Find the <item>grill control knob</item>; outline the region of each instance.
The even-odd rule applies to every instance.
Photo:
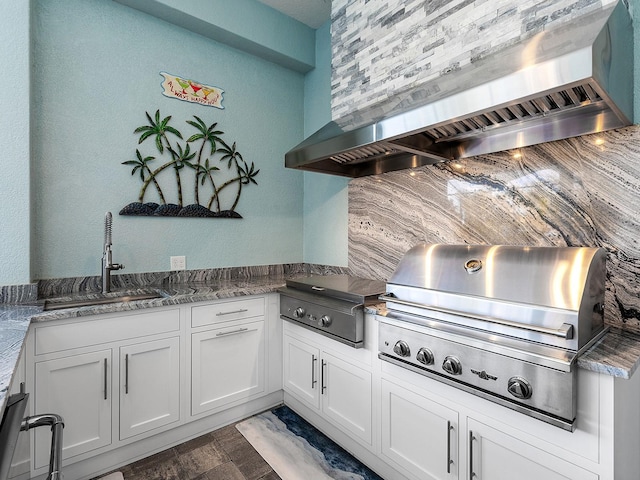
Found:
[[[442,367],[444,371],[452,375],[460,375],[462,372],[462,366],[460,361],[457,357],[453,356],[446,356],[443,362]]]
[[[331,317],[330,317],[327,315],[323,315],[320,319],[318,323],[320,327],[327,327],[331,325],[332,321]]]
[[[531,397],[533,392],[531,391],[533,390],[531,384],[525,379],[521,377],[515,376],[509,379],[507,388],[508,392],[517,398],[522,399],[527,399]]]
[[[410,350],[409,345],[404,341],[400,340],[398,341],[397,341],[393,348],[393,351],[398,355],[402,357],[406,357],[410,356]]]
[[[417,360],[425,365],[430,365],[434,363],[434,356],[431,350],[423,347],[418,352],[416,356]]]
[[[303,318],[305,314],[305,312],[304,308],[300,307],[297,307],[293,314],[295,318]]]

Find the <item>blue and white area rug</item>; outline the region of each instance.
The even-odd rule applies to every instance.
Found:
[[[329,479],[348,480],[382,480],[382,478],[372,471],[286,406],[283,406],[250,418],[235,426],[283,480],[298,480],[302,479],[325,480]]]

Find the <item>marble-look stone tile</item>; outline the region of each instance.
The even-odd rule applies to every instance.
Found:
[[[640,182],[640,126],[631,126],[624,129],[529,147],[516,152],[504,152],[353,180],[349,183],[349,266],[353,275],[388,280],[405,252],[418,243],[429,243],[550,246],[592,246],[604,248],[608,253],[605,301],[605,323],[640,332]]]
[[[245,476],[242,473],[235,464],[231,462],[227,462],[216,467],[210,470],[201,476],[196,478],[195,480],[246,480]],[[264,476],[260,479],[268,479],[268,474]]]
[[[125,467],[121,470],[124,476],[125,480],[171,480],[182,479],[189,480],[190,478],[180,461],[176,453],[172,448],[141,460]]]
[[[344,125],[355,125],[369,121],[377,115],[374,110],[382,101],[387,102],[410,88],[426,86],[444,78],[442,84],[451,83],[446,77],[453,70],[458,70],[495,54],[502,54],[507,48],[544,30],[547,37],[554,26],[563,29],[568,20],[573,22],[596,9],[612,4],[616,0],[589,0],[578,2],[571,0],[523,0],[519,2],[508,0],[485,1],[471,0],[450,1],[396,0],[333,0],[331,20],[332,56],[331,102],[332,118]]]
[[[223,282],[236,281],[249,281],[257,278],[282,277],[309,272],[310,269],[324,267],[319,265],[299,264],[273,265],[237,267],[178,271],[125,274],[126,273],[112,275],[112,291],[149,287],[157,287],[177,285],[182,286],[191,284],[198,285],[213,285]],[[41,280],[37,283],[38,297],[43,299],[79,292],[101,292],[101,276],[91,276],[89,277],[75,277]]]
[[[21,304],[35,301],[37,298],[37,283],[32,284],[4,286],[0,286],[0,304]]]

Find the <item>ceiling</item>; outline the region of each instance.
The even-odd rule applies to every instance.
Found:
[[[315,29],[316,29],[329,20],[331,11],[331,0],[257,0],[262,3],[271,7]]]

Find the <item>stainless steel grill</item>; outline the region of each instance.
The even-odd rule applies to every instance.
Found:
[[[388,315],[379,324],[379,358],[434,378],[568,430],[573,430],[576,412],[576,360],[579,354],[604,332],[603,312],[606,253],[603,249],[580,247],[537,247],[446,245],[418,245],[407,252],[387,285],[387,293],[380,298],[387,302]]]
[[[286,281],[286,286],[278,290],[280,294],[280,318],[293,322],[358,349],[364,345],[364,305],[380,302],[377,297],[386,291],[384,282],[345,275],[310,275],[290,279]]]

